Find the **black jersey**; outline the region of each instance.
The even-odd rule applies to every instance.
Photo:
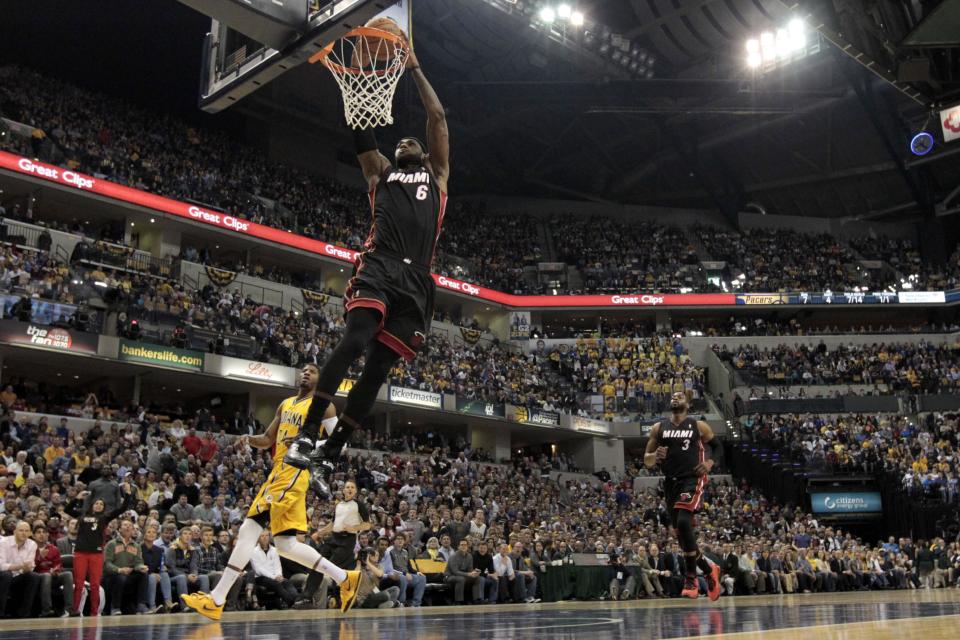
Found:
[[[668,448],[666,459],[661,463],[661,468],[665,476],[669,478],[686,478],[696,476],[695,467],[704,460],[704,448],[700,433],[695,419],[688,417],[678,425],[674,425],[669,418],[660,421],[659,436],[659,445]]]
[[[447,197],[439,188],[432,173],[423,167],[403,170],[388,166],[369,195],[372,209],[373,224],[365,245],[365,250],[379,250],[393,254],[399,259],[425,267],[431,267],[444,217]]]

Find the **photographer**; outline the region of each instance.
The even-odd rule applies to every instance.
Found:
[[[368,547],[360,551],[358,555],[358,564],[361,571],[361,578],[357,596],[357,608],[392,608],[398,606],[399,587],[394,586],[380,591],[376,586],[385,575],[379,566],[380,556],[376,549]]]

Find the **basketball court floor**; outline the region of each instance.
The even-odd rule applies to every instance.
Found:
[[[363,611],[358,609],[343,615],[336,611],[276,611],[226,614],[220,623],[210,623],[194,614],[110,617],[95,619],[9,620],[0,624],[0,640],[349,640],[414,639],[418,640],[471,639],[601,640],[627,638],[662,639],[734,637],[738,640],[851,640],[921,640],[956,639],[960,630],[960,589],[930,591],[899,591],[838,594],[724,598],[714,605],[703,598],[697,601],[573,602],[536,605],[485,606]]]

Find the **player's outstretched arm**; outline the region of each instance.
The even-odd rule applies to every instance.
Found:
[[[351,129],[354,146],[361,169],[369,188],[373,189],[375,182],[387,167],[390,166],[390,162],[379,150],[373,129]]]
[[[269,449],[275,445],[281,416],[281,406],[279,404],[274,418],[264,433],[246,438],[247,443],[251,446],[260,449]]]
[[[447,181],[449,174],[449,134],[444,109],[436,93],[422,71],[415,53],[411,50],[407,63],[407,67],[411,72],[417,87],[422,102],[427,114],[427,144],[429,148],[429,161],[438,185],[443,192],[447,192]]]

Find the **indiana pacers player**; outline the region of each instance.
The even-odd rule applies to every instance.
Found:
[[[319,376],[319,367],[309,363],[301,371],[298,395],[286,399],[279,405],[275,417],[265,432],[257,436],[244,436],[237,441],[241,446],[250,445],[259,449],[273,448],[273,469],[254,500],[239,531],[235,545],[221,579],[211,593],[182,594],[181,598],[185,605],[212,620],[220,620],[227,595],[247,564],[263,529],[269,525],[279,554],[310,569],[327,575],[339,585],[343,612],[354,605],[360,575],[360,571],[345,571],[324,558],[313,548],[296,540],[296,533],[308,531],[305,496],[309,485],[310,472],[293,467],[282,462],[289,444],[299,433],[313,399]],[[327,433],[332,430],[337,421],[335,408],[331,404],[325,412],[322,424]]]

